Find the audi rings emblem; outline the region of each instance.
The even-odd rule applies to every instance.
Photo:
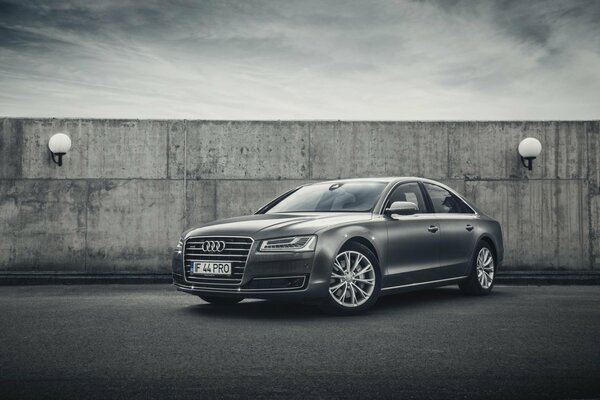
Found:
[[[201,247],[204,252],[211,253],[218,253],[222,252],[225,248],[227,244],[223,241],[204,241]]]

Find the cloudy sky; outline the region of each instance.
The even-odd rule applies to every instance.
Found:
[[[537,119],[600,119],[600,0],[523,1],[480,1],[441,0],[437,1],[215,0],[205,1],[107,0],[0,0],[0,116],[143,118],[234,119],[458,120]]]

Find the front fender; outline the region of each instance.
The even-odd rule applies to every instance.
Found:
[[[331,272],[332,262],[345,244],[354,238],[358,238],[371,244],[374,249],[379,262],[380,271],[383,275],[383,266],[386,265],[386,254],[387,230],[357,225],[351,225],[332,228],[319,232],[319,241],[317,245],[321,244],[323,257],[326,258],[328,263],[327,269],[329,273]]]

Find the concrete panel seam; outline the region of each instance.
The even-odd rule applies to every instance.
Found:
[[[184,215],[182,219],[183,221],[183,226],[182,231],[187,225],[187,219],[188,215],[187,210],[187,128],[188,130],[187,120],[184,120],[184,137],[183,154],[184,158],[183,175],[183,199],[184,207],[183,209]]]
[[[217,219],[218,207],[218,181],[215,181],[214,185],[213,196],[213,215],[215,219]]]
[[[555,156],[554,175],[555,177],[559,177],[559,156],[560,154],[558,145],[556,145],[554,149]],[[558,144],[559,142],[560,135],[559,126],[557,123],[555,126],[555,143]]]
[[[85,221],[84,244],[84,271],[88,272],[87,271],[87,264],[88,244],[87,240],[88,236],[88,218],[89,198],[90,194],[89,185],[90,187],[89,182],[86,181],[85,212]]]
[[[452,176],[451,171],[451,155],[450,144],[451,140],[450,135],[452,131],[452,129],[450,129],[446,128],[447,144],[447,166],[446,177],[449,178]],[[452,123],[451,126],[453,127]]]
[[[590,170],[591,164],[590,160],[591,156],[590,151],[590,136],[589,131],[590,131],[588,123],[584,123],[585,139],[586,144],[585,148],[586,158],[586,172],[585,176],[589,183],[590,179]],[[589,189],[588,192],[589,194]]]
[[[17,178],[0,178],[3,181],[90,181],[88,182],[109,180],[114,181],[129,181],[133,180],[140,181],[180,181],[184,178],[144,178],[140,177],[118,178],[83,178],[79,177],[67,178],[47,178],[43,177]],[[586,178],[530,178],[526,179],[514,178],[485,178],[461,177],[459,178],[440,178],[468,182],[504,181],[513,182],[542,181],[580,181],[587,182]],[[207,178],[197,177],[187,177],[185,181],[277,181],[305,181],[309,178],[255,178],[249,177],[221,178],[205,177]],[[346,179],[335,176],[331,176],[326,178],[309,179],[309,180],[322,181]],[[376,174],[370,177],[378,177]],[[427,178],[427,176],[422,177]]]
[[[167,124],[166,143],[166,167],[165,171],[166,179],[170,178],[169,164],[170,156],[170,132],[171,126]]]
[[[580,202],[578,209],[579,209],[578,218],[581,222],[585,219],[583,217],[584,213],[584,206],[585,200],[583,194],[583,185],[581,181],[579,181],[578,186]],[[581,246],[580,245],[581,256],[581,260],[585,260],[586,256],[585,252],[584,227],[585,224],[581,223],[579,227],[579,234]],[[587,197],[589,200],[589,193]],[[590,212],[588,207],[588,213]],[[588,222],[589,220],[592,218],[588,218]],[[590,232],[588,227],[588,233]],[[591,251],[588,255],[591,255]],[[591,268],[591,263],[590,266]]]
[[[445,123],[496,123],[500,124],[515,123],[548,123],[552,122],[569,123],[580,123],[597,122],[597,119],[572,120],[494,120],[409,120],[354,120],[320,119],[297,119],[283,120],[265,119],[243,120],[207,119],[186,119],[190,122],[223,123],[228,123],[232,122],[241,123],[278,123],[282,122],[291,123],[321,123],[344,122],[370,123],[391,124],[404,123],[408,124],[413,123],[436,123],[440,124]],[[0,114],[0,119],[29,121],[44,120],[86,121],[90,122],[99,121],[107,121],[124,122],[128,121],[151,122],[174,122],[181,121],[181,119],[158,118],[154,119],[142,118],[143,119],[121,118],[89,118],[67,117],[62,118],[50,117],[21,117],[1,116]]]
[[[182,180],[182,178],[157,178],[135,177],[107,177],[103,178],[97,177],[88,177],[90,178],[82,177],[37,177],[17,178],[12,177],[10,178],[4,178],[0,177],[0,180],[12,181],[34,181],[38,180],[49,181],[103,181],[107,180],[116,181],[128,181],[132,180],[141,181],[175,181]],[[237,180],[232,178],[231,180]]]
[[[473,177],[465,177],[463,178],[452,178],[460,180],[464,179],[465,182],[504,182],[502,181],[511,182],[517,182],[540,181],[557,181],[572,182],[581,181],[585,182],[587,178],[548,178],[544,177],[524,178],[514,178],[510,177],[502,178],[495,178]]]
[[[312,160],[311,148],[312,150],[311,144],[312,128],[312,124],[308,124],[307,126],[308,132],[308,147],[307,151],[308,159],[307,157],[308,165],[308,178],[311,179],[313,178],[313,168],[311,158]]]
[[[592,202],[592,196],[593,196],[591,188],[593,186],[588,182],[587,204],[588,206],[588,229],[589,251],[589,269],[594,271],[595,267],[595,257],[596,253],[595,246],[595,241],[596,241],[594,233],[593,217]]]

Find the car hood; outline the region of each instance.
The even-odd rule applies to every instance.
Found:
[[[194,236],[216,236],[220,235],[243,236],[250,236],[256,239],[294,235],[313,234],[324,228],[345,224],[371,220],[371,213],[288,213],[286,214],[261,214],[218,220],[203,225],[189,230],[184,235],[185,237]]]

